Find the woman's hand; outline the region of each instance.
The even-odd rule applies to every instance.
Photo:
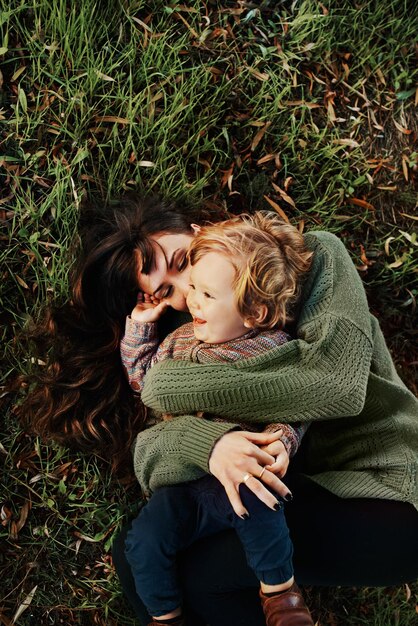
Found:
[[[233,508],[236,514],[242,517],[247,512],[243,505],[239,493],[239,485],[245,482],[246,486],[263,502],[272,509],[277,509],[279,504],[276,498],[262,483],[285,498],[290,492],[286,485],[268,468],[274,467],[276,460],[274,455],[262,449],[278,442],[282,432],[268,433],[254,433],[246,431],[234,431],[225,434],[218,440],[213,449],[209,461],[209,468],[211,473],[222,483]],[[277,450],[274,446],[271,450]]]
[[[289,464],[289,455],[287,450],[284,444],[281,440],[277,440],[267,445],[261,446],[261,450],[262,450],[273,456],[275,460],[273,464],[267,467],[268,470],[273,473],[277,476],[281,478],[286,474]]]
[[[134,321],[142,323],[155,322],[161,317],[166,310],[168,305],[164,300],[160,300],[154,296],[139,292],[137,300],[137,304],[131,313],[131,317]]]

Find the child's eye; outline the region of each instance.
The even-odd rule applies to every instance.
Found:
[[[208,298],[213,299],[213,295],[212,297],[209,293],[205,292],[203,293],[204,297]]]
[[[193,284],[192,284],[189,284],[190,289],[193,289],[194,291],[195,287]]]

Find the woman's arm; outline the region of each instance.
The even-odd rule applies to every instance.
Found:
[[[198,364],[174,361],[157,364],[146,376],[143,397],[146,404],[162,412],[183,413],[201,410],[242,421],[267,421],[300,422],[329,419],[359,414],[364,406],[372,356],[372,336],[370,315],[366,297],[360,278],[343,244],[334,236],[328,233],[314,233],[307,237],[308,243],[315,253],[313,266],[303,290],[301,309],[297,325],[297,338],[261,356],[230,363],[216,364]]]
[[[274,463],[275,457],[259,448],[279,440],[282,431],[271,433],[252,433],[236,430],[238,425],[224,422],[215,422],[192,416],[182,416],[171,420],[162,422],[139,433],[134,446],[133,455],[135,473],[145,493],[152,491],[162,486],[194,480],[210,472],[218,478],[224,486],[229,488],[233,485],[238,486],[246,473],[258,475],[263,467]],[[284,495],[289,491],[274,475],[270,485]],[[270,493],[263,488],[261,494],[263,501],[270,501]]]

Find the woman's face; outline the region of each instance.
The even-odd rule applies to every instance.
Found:
[[[146,294],[153,295],[160,300],[164,299],[172,308],[181,311],[188,311],[186,300],[189,289],[189,281],[190,267],[187,260],[186,255],[193,236],[193,232],[189,233],[158,233],[151,237],[155,255],[154,264],[147,275],[140,273],[139,278],[139,287]]]

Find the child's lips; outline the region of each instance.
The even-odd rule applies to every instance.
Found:
[[[206,323],[206,320],[204,320],[200,318],[194,316],[193,319],[193,324],[196,325],[202,325]]]

